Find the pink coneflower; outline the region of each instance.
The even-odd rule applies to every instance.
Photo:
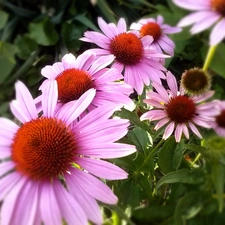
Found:
[[[218,114],[215,118],[215,122],[214,120],[211,124],[211,126],[219,136],[225,137],[225,101],[216,101],[216,107],[218,110]]]
[[[63,220],[69,225],[87,225],[88,218],[96,224],[102,224],[101,214],[96,200],[111,204],[116,204],[117,198],[113,193],[110,188],[96,177],[112,180],[117,179],[123,179],[127,177],[127,173],[118,167],[99,158],[112,158],[125,156],[135,152],[134,146],[114,142],[121,138],[127,133],[128,121],[121,119],[109,119],[115,109],[113,105],[96,108],[76,122],[76,118],[88,107],[95,95],[95,89],[90,89],[77,100],[64,105],[55,113],[57,101],[57,82],[53,80],[47,84],[49,88],[44,91],[42,97],[43,114],[39,118],[32,96],[22,82],[16,82],[16,99],[11,104],[11,109],[16,118],[23,124],[19,126],[7,118],[0,118],[0,151],[1,155],[0,186],[0,201],[3,202],[1,208],[1,224],[6,225],[10,224],[31,225],[51,224],[60,225]]]
[[[181,20],[178,25],[182,27],[185,26],[193,25],[191,29],[191,33],[193,34],[198,33],[209,28],[210,27],[215,23],[216,23],[210,35],[210,45],[217,45],[225,36],[225,1],[223,0],[173,0],[174,3],[180,7],[190,10],[191,10],[195,11]]]
[[[62,62],[55,63],[51,66],[45,66],[41,71],[42,75],[49,79],[44,81],[40,88],[42,91],[45,87],[46,83],[53,79],[57,80],[58,90],[58,106],[77,99],[84,93],[88,90],[92,88],[96,89],[96,94],[88,109],[91,109],[103,105],[110,103],[127,107],[133,109],[134,105],[133,101],[128,96],[133,92],[133,88],[129,85],[124,83],[114,82],[123,78],[122,74],[118,70],[114,68],[105,68],[115,59],[112,55],[101,57],[97,59],[94,53],[90,52],[85,52],[76,58],[71,54],[67,54],[62,58]]]
[[[117,68],[121,72],[123,71],[125,83],[129,84],[136,90],[139,95],[143,92],[144,84],[149,85],[151,81],[161,82],[160,78],[165,79],[165,74],[161,71],[166,71],[166,70],[159,61],[163,58],[168,56],[160,54],[154,49],[146,48],[153,42],[153,38],[149,36],[146,36],[140,39],[136,34],[131,32],[127,32],[127,28],[125,20],[122,18],[119,20],[117,26],[112,23],[107,24],[102,18],[98,18],[98,22],[99,26],[104,34],[98,32],[88,31],[84,33],[84,38],[79,39],[88,42],[94,43],[102,49],[90,49],[98,55],[112,55],[116,58],[111,66]]]
[[[140,34],[140,37],[145,37],[143,36],[149,35],[153,37],[153,41],[150,45],[154,48],[157,49],[158,52],[162,52],[162,50],[172,56],[174,55],[174,51],[175,45],[173,41],[166,35],[176,33],[181,31],[181,28],[177,27],[172,27],[166,24],[163,24],[164,20],[162,16],[159,15],[156,20],[152,18],[148,18],[139,20],[137,23],[132,23],[130,27],[130,29],[138,30]]]
[[[165,125],[167,126],[163,135],[163,139],[166,139],[174,133],[176,141],[179,142],[183,133],[188,140],[189,136],[188,126],[199,138],[203,138],[195,125],[201,126],[206,128],[210,128],[209,122],[213,120],[213,116],[215,115],[215,110],[213,109],[214,103],[204,103],[205,100],[211,97],[215,93],[211,90],[203,95],[192,97],[185,96],[182,90],[178,91],[178,87],[176,79],[172,74],[173,73],[167,72],[167,83],[169,87],[168,91],[161,85],[155,82],[151,85],[156,89],[157,92],[152,91],[147,93],[147,97],[150,98],[143,101],[148,104],[149,104],[155,108],[145,113],[141,116],[141,120],[149,119],[151,121],[159,120],[155,127],[156,131],[157,130]]]

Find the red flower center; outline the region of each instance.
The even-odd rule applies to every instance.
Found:
[[[211,0],[211,5],[212,9],[219,13],[223,16],[225,17],[225,1],[223,0]]]
[[[143,55],[143,46],[141,40],[135,35],[131,33],[124,33],[120,34],[111,40],[110,47],[110,49],[111,53],[115,55],[116,59],[116,60],[125,65],[133,65],[137,63],[142,59]]]
[[[178,96],[171,98],[167,105],[166,106],[166,111],[169,118],[173,121],[177,123],[185,123],[191,120],[194,116],[196,112],[196,108],[195,104],[192,99],[186,96]]]
[[[35,180],[51,179],[57,177],[67,171],[69,167],[73,161],[75,152],[77,145],[75,141],[74,135],[70,128],[65,125],[62,121],[55,118],[45,118],[43,117],[26,123],[21,126],[15,135],[12,146],[12,159],[16,164],[16,169],[23,174]]]
[[[161,29],[159,25],[157,23],[153,22],[148,22],[148,23],[142,26],[140,30],[140,34],[143,36],[144,36],[148,35],[153,36],[154,41],[156,41],[160,38],[161,34]]]
[[[225,110],[222,110],[220,114],[217,116],[216,117],[216,122],[219,127],[225,128]]]
[[[91,76],[85,71],[80,70],[78,69],[72,68],[64,71],[59,74],[56,78],[56,79],[58,86],[58,98],[61,102],[66,103],[73,100],[77,100],[80,96],[88,90],[93,87],[93,82]]]

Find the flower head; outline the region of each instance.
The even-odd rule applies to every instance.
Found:
[[[215,107],[218,109],[218,115],[215,116],[215,120],[211,123],[211,126],[219,136],[224,137],[225,137],[225,101],[216,101]]]
[[[102,18],[98,18],[98,23],[101,29],[104,34],[98,32],[88,31],[84,33],[84,37],[80,39],[83,41],[94,43],[102,49],[91,49],[97,56],[104,55],[113,55],[115,58],[111,66],[117,68],[121,72],[123,71],[125,83],[129,84],[136,90],[138,94],[142,93],[144,88],[144,84],[149,85],[151,81],[161,82],[160,78],[165,79],[165,74],[161,71],[167,71],[159,61],[163,58],[168,57],[162,54],[160,54],[154,49],[149,47],[153,40],[153,38],[149,36],[146,36],[140,39],[135,32],[127,32],[127,28],[125,20],[122,18],[119,20],[117,25],[111,23],[107,24]]]
[[[53,80],[46,84],[49,88],[42,92],[42,115],[39,117],[33,98],[22,82],[16,82],[16,100],[12,101],[10,106],[13,113],[22,124],[18,125],[6,118],[0,118],[0,151],[1,155],[0,186],[0,199],[3,203],[1,207],[1,224],[19,224],[23,225],[44,224],[62,224],[63,219],[68,224],[86,225],[88,219],[97,224],[102,224],[101,214],[96,200],[111,204],[115,204],[118,200],[109,187],[96,177],[112,180],[117,179],[123,179],[127,177],[127,173],[118,167],[99,158],[106,158],[123,157],[136,151],[132,145],[113,143],[125,135],[129,124],[128,120],[118,119],[109,119],[116,107],[112,105],[96,108],[83,117],[77,122],[76,118],[88,107],[95,95],[95,89],[90,89],[77,100],[66,104],[56,111],[57,99],[57,82]]]
[[[153,37],[153,41],[150,45],[154,48],[157,49],[158,52],[162,52],[162,50],[168,54],[172,56],[173,56],[174,52],[175,45],[173,41],[166,35],[176,33],[181,31],[181,28],[177,27],[172,27],[166,24],[163,24],[164,20],[162,16],[158,15],[157,19],[149,18],[139,20],[137,23],[132,23],[130,27],[130,29],[138,30],[140,34],[140,37],[143,37],[149,35]]]
[[[223,0],[197,0],[199,1],[193,0],[173,0],[174,3],[180,7],[190,10],[191,10],[195,11],[181,20],[178,25],[182,27],[185,26],[193,25],[191,29],[191,33],[193,34],[198,33],[209,28],[210,27],[214,24],[215,24],[210,35],[210,45],[216,45],[222,41],[223,38],[224,40],[225,34],[225,1]]]
[[[213,102],[205,103],[203,102],[212,96],[214,92],[210,91],[203,95],[195,96],[187,96],[183,93],[182,88],[179,92],[176,79],[172,74],[173,73],[167,72],[167,83],[169,87],[168,91],[161,85],[157,83],[153,83],[152,86],[155,88],[156,92],[153,91],[148,93],[147,94],[148,99],[144,100],[144,102],[151,105],[155,108],[145,113],[141,116],[141,120],[150,119],[148,120],[155,121],[159,120],[155,127],[156,130],[164,126],[167,126],[163,135],[163,139],[167,139],[175,130],[175,138],[178,143],[181,140],[182,132],[188,140],[189,136],[188,126],[199,138],[203,138],[195,125],[201,126],[206,128],[210,128],[209,121],[213,121],[213,116],[215,115],[215,111],[213,108],[214,104]]]
[[[181,86],[186,94],[193,95],[198,95],[202,94],[206,92],[210,89],[211,83],[211,76],[205,71],[199,68],[193,68],[189,70],[187,70],[182,74],[181,79]]]
[[[62,62],[57,62],[50,66],[45,66],[41,71],[42,75],[49,79],[44,81],[40,88],[42,90],[46,87],[46,83],[53,79],[57,80],[58,92],[58,105],[62,105],[68,102],[79,99],[79,97],[87,91],[93,88],[96,90],[96,94],[88,109],[90,109],[106,104],[110,103],[132,108],[134,107],[134,102],[128,97],[133,91],[132,87],[127,84],[115,81],[119,80],[123,78],[122,74],[115,68],[105,68],[113,61],[114,57],[112,55],[101,57],[97,59],[95,55],[91,52],[85,52],[76,58],[71,54],[67,54],[62,58]]]

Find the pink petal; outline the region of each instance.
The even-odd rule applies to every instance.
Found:
[[[173,97],[177,96],[178,92],[177,80],[176,79],[174,75],[169,71],[167,73],[167,83],[173,95]]]
[[[41,193],[39,198],[40,200],[40,213],[43,223],[47,225],[61,225],[62,223],[62,217],[57,200],[56,194],[51,183],[47,183],[43,182],[41,186]]]
[[[180,142],[183,129],[183,124],[178,124],[175,129],[175,134],[174,134],[176,141],[176,142]]]
[[[15,163],[11,161],[7,161],[5,162],[1,162],[0,165],[0,178],[2,176],[11,170],[15,169]]]
[[[56,80],[48,80],[48,81],[45,86],[43,90],[42,91],[42,103],[43,115],[47,117],[53,117],[56,107],[58,99],[58,86]]]
[[[174,130],[175,124],[176,123],[172,122],[166,127],[163,137],[163,139],[167,140],[166,139],[169,137],[170,137]]]
[[[64,69],[64,70],[73,68],[75,67],[75,63],[76,59],[74,55],[70,53],[63,56],[65,57],[62,58],[62,62]]]
[[[89,219],[96,224],[100,225],[101,223],[102,225],[102,217],[100,209],[95,199],[86,193],[85,190],[83,190],[79,184],[78,186],[76,181],[75,183],[73,179],[70,178],[72,177],[68,175],[67,174],[65,178],[66,180],[67,186],[69,191],[76,201],[77,201],[84,211],[88,218]]]
[[[126,179],[128,176],[128,174],[123,170],[116,166],[111,163],[101,160],[99,160],[91,158],[77,157],[75,161],[75,162],[86,170],[94,175],[105,179],[112,180]]]
[[[49,79],[55,79],[63,70],[64,72],[64,68],[62,63],[61,62],[57,62],[52,65],[53,66],[48,65],[44,67],[41,71],[41,74],[45,77]]]
[[[68,191],[65,189],[59,181],[55,181],[52,185],[53,185],[55,196],[57,200],[62,216],[65,220],[68,225],[87,225],[88,223],[87,218],[82,208],[81,207]]]
[[[172,0],[173,2],[174,3],[180,7],[183,8],[190,10],[205,10],[209,9],[210,11],[210,1],[202,0],[197,0],[199,1],[193,0]]]
[[[202,137],[198,130],[193,123],[190,122],[188,123],[190,128],[193,132],[194,133],[200,138],[202,139]]]
[[[219,44],[225,37],[225,28],[224,30],[225,24],[225,18],[224,18],[216,24],[212,31],[210,35],[210,45],[214,46],[215,45]]]
[[[84,190],[91,196],[96,199],[104,203],[111,204],[116,204],[118,200],[116,196],[115,196],[110,188],[105,184],[98,179],[91,175],[83,171],[77,169],[73,169],[72,171],[71,169],[71,179]]]
[[[84,93],[78,100],[72,101],[66,104],[60,108],[58,115],[58,117],[67,123],[67,125],[69,125],[74,121],[85,111],[92,101],[95,96],[96,92],[96,90],[94,89],[90,89]]]

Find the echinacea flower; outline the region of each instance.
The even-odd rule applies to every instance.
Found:
[[[215,107],[218,109],[218,115],[215,116],[215,122],[214,120],[211,124],[211,126],[219,136],[224,137],[225,137],[225,101],[218,101],[220,100],[216,101]]]
[[[132,23],[129,29],[133,29],[139,31],[140,35],[140,37],[145,37],[143,36],[149,35],[153,37],[153,42],[151,43],[151,47],[155,48],[159,52],[163,52],[163,51],[172,56],[174,55],[174,51],[175,45],[173,41],[166,35],[176,33],[181,31],[181,28],[177,27],[172,27],[168,25],[163,23],[164,21],[163,17],[159,15],[156,19],[152,18],[147,18],[139,20],[137,23]]]
[[[181,77],[181,88],[183,88],[184,92],[189,95],[198,95],[203,94],[209,90],[211,86],[211,77],[207,72],[200,68],[195,68],[197,67],[188,70],[185,70]]]
[[[153,91],[147,93],[148,99],[144,100],[144,102],[154,107],[155,108],[143,114],[140,119],[143,120],[147,119],[151,121],[159,121],[155,126],[156,130],[164,126],[166,126],[163,136],[165,140],[173,134],[173,131],[177,143],[179,142],[183,133],[188,140],[189,138],[189,133],[188,126],[199,138],[203,138],[202,137],[196,126],[196,125],[207,128],[210,128],[209,122],[213,121],[213,117],[216,112],[214,109],[214,103],[212,102],[204,103],[204,101],[211,97],[215,93],[212,91],[206,92],[205,94],[197,96],[188,96],[183,93],[182,89],[178,90],[178,87],[176,79],[172,73],[168,71],[167,76],[167,82],[169,89],[168,91],[161,85],[157,83],[151,83],[157,92]]]
[[[85,52],[77,57],[71,54],[67,54],[62,58],[62,62],[57,62],[50,66],[51,65],[46,66],[41,70],[41,74],[47,78],[43,83],[39,89],[43,90],[48,82],[53,79],[57,81],[58,89],[58,105],[62,105],[71,101],[76,100],[89,89],[93,88],[96,90],[96,94],[94,98],[89,107],[91,109],[103,105],[110,103],[126,107],[129,109],[134,109],[134,103],[129,97],[130,94],[133,93],[133,88],[129,85],[124,83],[114,82],[123,78],[122,74],[115,68],[105,68],[113,61],[114,57],[112,55],[101,57],[96,59],[95,55],[91,52]]]
[[[154,49],[148,48],[154,39],[150,36],[146,36],[140,39],[136,33],[127,32],[127,26],[125,20],[122,18],[119,20],[117,26],[112,23],[107,24],[102,18],[98,18],[98,22],[99,26],[104,34],[97,32],[91,31],[87,31],[84,33],[84,37],[79,40],[94,43],[101,48],[91,49],[97,56],[104,55],[113,55],[115,59],[111,66],[117,68],[121,73],[123,70],[124,79],[125,83],[129,84],[136,90],[139,95],[142,94],[144,88],[144,84],[149,85],[151,81],[161,82],[160,78],[161,79],[165,79],[165,74],[161,71],[166,71],[165,67],[159,62],[162,58],[169,57],[160,53],[159,53]]]
[[[102,224],[101,214],[96,200],[111,204],[116,204],[117,198],[108,186],[96,177],[112,180],[117,179],[123,179],[127,177],[127,173],[118,167],[99,158],[108,158],[121,157],[135,152],[134,146],[115,142],[127,133],[128,121],[121,119],[108,119],[115,110],[112,105],[96,108],[76,122],[76,118],[86,109],[94,97],[95,89],[90,89],[77,100],[64,105],[55,113],[57,101],[57,85],[55,80],[48,83],[49,87],[42,95],[43,113],[39,118],[34,101],[30,93],[22,82],[16,82],[16,100],[12,101],[10,105],[12,111],[15,116],[22,124],[21,126],[6,118],[0,118],[0,183],[1,225],[17,224],[24,225],[60,225],[64,222],[69,225],[87,225],[88,219],[96,224]]]
[[[210,45],[212,46],[216,45],[222,41],[224,39],[225,35],[225,1],[223,0],[173,0],[173,4],[174,3],[178,6],[185,9],[195,11],[182,19],[181,20],[178,24],[178,26],[182,27],[186,26],[193,25],[191,29],[191,33],[194,34],[201,32],[209,28],[210,28],[214,23],[215,25],[212,29],[210,36]]]

